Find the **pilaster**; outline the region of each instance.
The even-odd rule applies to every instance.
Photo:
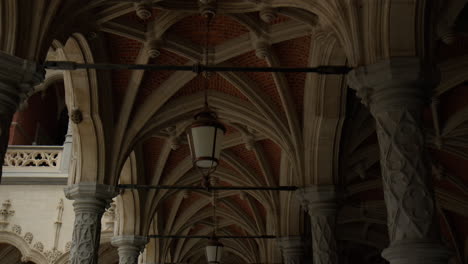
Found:
[[[9,138],[9,130],[12,118],[19,106],[33,91],[33,87],[43,81],[45,71],[35,63],[30,61],[24,60],[0,51],[0,164],[3,164],[3,161]],[[0,173],[1,175],[2,166],[0,166]]]
[[[140,254],[143,250],[145,246],[148,242],[148,238],[141,236],[118,236],[112,238],[112,242],[111,242],[113,246],[117,247],[119,256],[119,264],[138,264],[138,259]]]
[[[73,204],[75,213],[75,217],[74,228],[72,238],[72,246],[70,252],[70,264],[97,264],[101,230],[101,218],[106,208],[110,205],[111,199],[117,195],[117,189],[113,186],[91,183],[81,183],[65,187],[65,194],[68,199],[74,200]]]
[[[300,264],[304,263],[304,245],[302,240],[300,236],[291,236],[287,237],[282,237],[278,240],[278,244],[282,252],[283,258],[285,264]]]
[[[384,194],[387,210],[387,217],[390,242],[390,247],[384,251],[383,256],[391,263],[405,264],[414,263],[448,263],[448,253],[439,242],[439,234],[430,164],[426,151],[424,135],[422,124],[422,112],[438,75],[423,66],[418,58],[395,58],[372,65],[359,68],[349,73],[348,80],[349,86],[356,90],[357,94],[370,109],[371,113],[376,121],[376,128],[380,149],[380,157]],[[434,252],[445,252],[446,259],[440,262],[440,257],[429,260]]]
[[[338,264],[338,259],[336,237],[336,213],[337,209],[336,200],[337,195],[335,186],[328,185],[326,186],[311,186],[300,189],[296,191],[296,195],[308,212],[311,220],[312,236],[312,244],[314,263],[317,264]]]

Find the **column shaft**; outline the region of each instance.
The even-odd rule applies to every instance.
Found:
[[[430,171],[431,167],[426,151],[422,124],[422,111],[433,84],[428,77],[434,74],[428,74],[422,69],[420,60],[416,58],[399,58],[381,62],[377,64],[356,69],[348,75],[348,81],[351,87],[357,90],[357,94],[370,109],[371,113],[376,121],[376,128],[380,150],[380,159],[383,183],[383,188],[387,212],[388,229],[390,241],[390,247],[383,251],[383,256],[391,263],[405,264],[432,263],[446,264],[448,260],[448,253],[440,243],[438,224],[438,219],[436,214],[432,179]]]
[[[337,207],[336,202],[336,193],[335,186],[311,186],[301,189],[299,189],[296,194],[298,198],[308,211],[311,220],[312,236],[312,245],[314,264],[338,264],[338,259],[336,237],[336,211]]]
[[[292,236],[290,237],[283,237],[279,239],[278,243],[280,248],[282,252],[283,258],[285,264],[303,264],[304,262],[304,246],[301,237],[297,236]]]
[[[119,264],[138,264],[138,259],[140,254],[143,250],[148,241],[147,237],[139,236],[118,236],[113,238],[112,239],[112,244],[118,248],[119,260]]]
[[[106,207],[108,207],[112,198],[117,194],[115,187],[111,186],[87,183],[83,183],[66,187],[65,192],[68,199],[74,200],[73,207],[74,205],[75,217],[74,228],[72,238],[72,246],[70,252],[70,264],[97,264],[100,241],[101,229],[101,219]]]

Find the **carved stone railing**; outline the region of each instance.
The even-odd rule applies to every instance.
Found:
[[[9,146],[6,154],[4,160],[3,169],[6,171],[29,171],[27,172],[36,171],[40,172],[49,171],[60,171],[62,160],[63,146]]]

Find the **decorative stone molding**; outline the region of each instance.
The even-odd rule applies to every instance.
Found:
[[[421,61],[416,58],[398,58],[353,70],[348,76],[348,81],[351,86],[369,107],[376,121],[376,129],[379,142],[384,193],[387,210],[387,220],[391,244],[385,256],[392,263],[420,263],[402,260],[413,260],[412,251],[401,251],[399,255],[391,253],[404,248],[399,245],[412,245],[420,250],[420,242],[438,243],[439,239],[438,222],[435,209],[434,196],[430,163],[427,158],[422,122],[422,111],[430,93],[432,83],[425,70],[421,68]],[[424,263],[446,263],[448,259],[442,262],[435,258]],[[442,244],[438,248],[443,251]]]
[[[143,0],[135,4],[135,9],[137,16],[141,19],[145,20],[149,19],[152,15],[151,1]]]
[[[53,263],[63,255],[63,252],[60,251],[56,249],[51,249],[53,250],[49,250],[45,252],[44,253],[44,254],[49,263]]]
[[[4,167],[41,167],[58,168],[60,165],[62,150],[46,149],[39,149],[29,148],[27,149],[8,149],[4,157]]]
[[[212,17],[216,15],[216,0],[199,0],[199,11],[202,16],[206,17],[210,16]]]
[[[119,260],[119,264],[138,264],[138,258],[140,254],[143,250],[145,246],[148,242],[148,238],[141,236],[116,236],[118,237],[113,237],[111,243],[118,248]]]
[[[329,186],[311,186],[300,189],[296,191],[296,195],[310,215],[312,228],[312,242],[314,263],[319,264],[338,264],[338,258],[336,242],[336,217],[337,207],[336,203],[337,197],[336,186]]]
[[[43,252],[44,248],[44,245],[40,242],[36,242],[33,246],[33,248],[39,251],[39,252]]]
[[[150,58],[155,58],[159,57],[160,53],[161,44],[161,40],[157,39],[152,39],[154,40],[150,40],[147,45],[148,45],[148,48],[147,53]]]
[[[24,240],[29,244],[31,244],[33,240],[34,237],[32,233],[28,232],[24,235]]]
[[[287,264],[300,264],[304,263],[304,245],[302,240],[301,237],[297,236],[292,236],[288,237],[281,237],[278,241],[279,248],[281,249],[283,255],[284,263]]]
[[[116,204],[117,203],[113,202],[109,205],[111,206],[105,211],[104,216],[105,221],[105,226],[103,232],[110,232],[114,231],[114,228],[116,220]]]
[[[22,230],[21,226],[17,225],[13,225],[12,228],[12,232],[18,235],[21,235]]]
[[[80,109],[76,108],[74,110],[73,108],[70,114],[70,119],[73,123],[78,124],[82,122],[83,120],[83,115]]]
[[[75,213],[75,220],[72,238],[73,242],[70,252],[70,260],[72,264],[96,264],[97,260],[100,241],[101,225],[101,218],[105,210],[110,205],[111,199],[118,194],[117,187],[113,186],[91,183],[81,183],[65,187],[65,194],[68,199],[74,200],[73,204]]]
[[[69,252],[72,246],[72,242],[70,241],[66,243],[65,246],[65,250],[64,248],[65,252]]]
[[[11,202],[10,200],[6,200],[6,201],[2,203],[2,209],[0,209],[0,214],[1,218],[0,223],[0,228],[5,229],[9,224],[9,218],[15,214],[15,211],[10,209],[11,207]]]
[[[271,23],[277,16],[275,9],[269,6],[265,5],[261,8],[261,9],[259,13],[260,18],[266,23]]]

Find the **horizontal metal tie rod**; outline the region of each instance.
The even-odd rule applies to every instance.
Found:
[[[208,66],[200,64],[195,64],[192,66],[165,65],[145,64],[111,64],[103,63],[87,64],[68,61],[46,61],[43,65],[45,69],[62,70],[94,69],[101,70],[142,70],[161,71],[165,70],[174,71],[191,71],[196,73],[207,72],[276,72],[295,73],[299,72],[325,74],[347,74],[352,68],[345,66],[329,66],[307,67],[239,67],[217,66]]]
[[[155,239],[171,239],[169,238],[176,239],[194,238],[203,239],[211,239],[212,237],[213,236],[205,235],[149,235],[148,238]],[[277,237],[273,235],[268,235],[248,236],[240,236],[216,235],[216,238],[221,239],[274,239]]]
[[[145,185],[125,184],[121,184],[117,186],[121,189],[154,189],[177,190],[216,190],[220,191],[227,190],[244,190],[273,191],[294,191],[299,188],[295,186],[279,186],[275,187],[261,186],[213,186],[209,187],[195,186],[181,186],[159,185]]]

